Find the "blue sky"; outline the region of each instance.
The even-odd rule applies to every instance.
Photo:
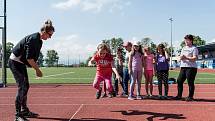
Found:
[[[215,1],[211,0],[198,1],[196,0],[140,0],[39,0],[35,1],[31,0],[7,0],[7,20],[8,32],[7,37],[9,41],[16,43],[26,35],[39,31],[44,21],[49,18],[53,21],[56,31],[52,38],[44,43],[42,50],[45,54],[46,50],[51,49],[55,49],[59,54],[61,63],[64,63],[68,58],[72,61],[79,59],[84,60],[95,51],[97,45],[101,40],[116,37],[121,37],[123,40],[128,41],[140,40],[145,37],[149,37],[157,44],[164,41],[170,43],[170,21],[168,20],[171,16],[173,19],[173,43],[175,47],[178,47],[185,34],[192,34],[197,35],[208,42],[215,41],[214,27],[215,15]],[[1,4],[4,0],[0,0]]]

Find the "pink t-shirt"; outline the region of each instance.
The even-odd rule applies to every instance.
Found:
[[[143,66],[142,65],[143,61],[142,63],[143,57],[143,55],[141,53],[137,52],[135,52],[135,55],[131,56],[132,58],[132,70],[134,70],[141,71]]]
[[[97,71],[96,73],[101,76],[108,76],[108,77],[112,75],[112,65],[111,65],[113,61],[113,56],[109,54],[105,54],[107,55],[103,58],[102,58],[97,54],[95,54],[94,57],[93,57],[96,62],[97,67]]]
[[[145,55],[144,58],[145,62],[145,66],[144,69],[147,70],[153,70],[154,66],[153,62],[154,56],[155,55],[151,54],[149,55]]]

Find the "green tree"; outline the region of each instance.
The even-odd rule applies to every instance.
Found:
[[[54,50],[48,50],[47,53],[45,61],[48,67],[52,67],[57,65],[58,63],[59,58],[58,53]]]
[[[147,47],[151,46],[151,42],[152,42],[150,38],[148,37],[144,38],[141,40],[141,44],[144,48],[144,46],[149,46]]]
[[[40,52],[39,57],[37,63],[40,67],[41,67],[45,66],[43,65],[44,59],[44,54],[43,56],[42,52]]]
[[[193,45],[198,46],[207,44],[206,43],[206,41],[202,39],[202,38],[198,36],[194,36]],[[183,40],[180,45],[182,49],[185,45],[185,42]]]
[[[194,36],[193,45],[198,46],[207,44],[206,43],[206,41],[202,39],[202,38],[198,36]],[[185,46],[185,42],[183,40],[180,45],[182,47],[178,50],[176,51],[179,53],[180,53],[182,48]]]
[[[152,38],[147,37],[145,39],[144,37],[141,41],[141,44],[143,47],[146,46],[150,48],[153,54],[154,53],[156,52],[156,44],[150,39]]]

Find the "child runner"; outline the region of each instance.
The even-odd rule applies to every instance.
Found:
[[[154,69],[154,54],[152,54],[149,48],[150,47],[144,47],[144,68],[145,84],[146,93],[147,95],[145,96],[150,97],[152,97],[153,89],[153,84],[152,84]],[[149,87],[150,91],[149,93],[148,88]],[[149,85],[149,83],[150,84],[150,88]]]
[[[122,52],[122,48],[118,47],[117,49],[117,53],[115,61],[116,68],[120,76],[123,77],[123,59]],[[119,80],[117,79],[115,73],[114,75],[114,89],[117,95],[118,95],[119,90],[118,83],[120,83],[120,84],[123,90],[123,85],[121,81],[119,82]]]
[[[169,57],[168,53],[167,53],[164,45],[163,44],[159,44],[157,48],[156,61],[156,67],[155,65],[156,74],[158,81],[159,98],[160,99],[167,99],[168,93],[168,79],[169,69],[169,65],[168,60],[169,62]],[[162,83],[164,83],[165,91],[164,96],[162,96]]]
[[[110,95],[115,96],[116,96],[113,90],[112,81],[112,69],[115,74],[116,74],[116,78],[120,80],[121,80],[121,78],[118,73],[114,65],[113,57],[112,57],[110,49],[108,45],[104,43],[101,44],[99,44],[97,48],[97,52],[92,58],[89,62],[88,65],[91,66],[92,64],[92,62],[96,62],[97,68],[95,79],[93,83],[93,87],[97,89],[96,98],[97,99],[99,99],[101,95],[102,88],[100,87],[100,83],[104,80],[108,91]]]
[[[128,97],[128,81],[130,80],[130,76],[128,70],[128,65],[129,57],[131,53],[132,47],[132,43],[130,42],[125,42],[123,45],[123,46],[126,50],[125,61],[124,59],[123,68],[123,82],[122,80],[123,86],[123,90],[124,92],[122,94],[123,97]]]
[[[141,82],[143,70],[143,55],[142,48],[139,42],[134,42],[136,43],[133,43],[132,51],[130,56],[129,57],[129,61],[128,65],[129,73],[131,76],[130,93],[128,98],[129,100],[133,100],[135,99],[134,94],[134,88],[136,81],[137,83],[137,94],[136,99],[142,99],[141,95],[140,94],[141,86]]]

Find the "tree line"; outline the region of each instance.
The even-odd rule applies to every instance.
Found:
[[[41,51],[37,62],[40,67],[46,66],[49,67],[64,66],[66,65],[59,64],[59,58],[58,54],[56,50],[47,50],[46,54],[46,58]],[[114,56],[118,47],[122,48],[123,46],[124,40],[121,38],[110,38],[112,39],[107,39],[101,40],[101,42],[106,43],[110,46],[112,52],[111,52]],[[156,48],[159,43],[154,43],[151,38],[147,37],[142,39],[141,38],[140,42],[143,47],[146,46],[150,47],[151,51],[154,53],[156,52]],[[184,41],[181,41],[180,47],[177,51],[175,47],[168,46],[170,45],[165,41],[161,41],[162,45],[163,43],[167,49],[167,51],[170,55],[172,51],[173,58],[176,54],[181,52],[181,50],[185,45]],[[10,55],[14,46],[14,44],[10,42],[7,42],[6,45],[6,61],[7,63],[10,56]],[[193,44],[197,46],[204,45],[206,44],[206,41],[202,39],[202,38],[198,36],[194,36],[194,39]],[[89,56],[84,64],[84,62],[79,63],[78,67],[79,66],[87,66],[88,61],[91,59],[91,56]],[[123,51],[123,55],[125,55],[125,51]],[[0,62],[1,64],[1,59]]]
[[[58,66],[59,57],[57,51],[53,50],[47,50],[45,59],[44,56],[42,52],[40,52],[39,57],[37,62],[40,67],[46,66],[51,67]],[[7,42],[6,45],[6,61],[7,63],[12,52],[12,50],[14,46],[15,45],[11,42]],[[1,64],[2,60],[2,58],[0,61]],[[44,64],[45,62],[45,66]]]
[[[152,53],[156,53],[156,49],[157,45],[162,43],[163,44],[164,44],[167,49],[167,52],[168,54],[172,54],[173,57],[178,55],[181,51],[181,50],[185,45],[184,41],[182,39],[180,46],[180,48],[178,49],[174,48],[176,47],[171,47],[165,40],[160,42],[161,43],[154,43],[151,38],[147,37],[142,39],[141,38],[140,42],[143,47],[146,46],[150,48],[152,52]],[[111,49],[113,55],[115,55],[116,51],[118,47],[123,47],[123,44],[124,42],[122,38],[113,38],[111,39],[105,39],[100,41],[103,43],[105,43],[109,45]],[[198,46],[207,44],[206,43],[206,41],[201,38],[202,37],[196,36],[194,35],[193,45]],[[91,55],[86,61],[87,64],[88,62],[92,57]],[[125,55],[125,51],[123,51],[123,55]]]

